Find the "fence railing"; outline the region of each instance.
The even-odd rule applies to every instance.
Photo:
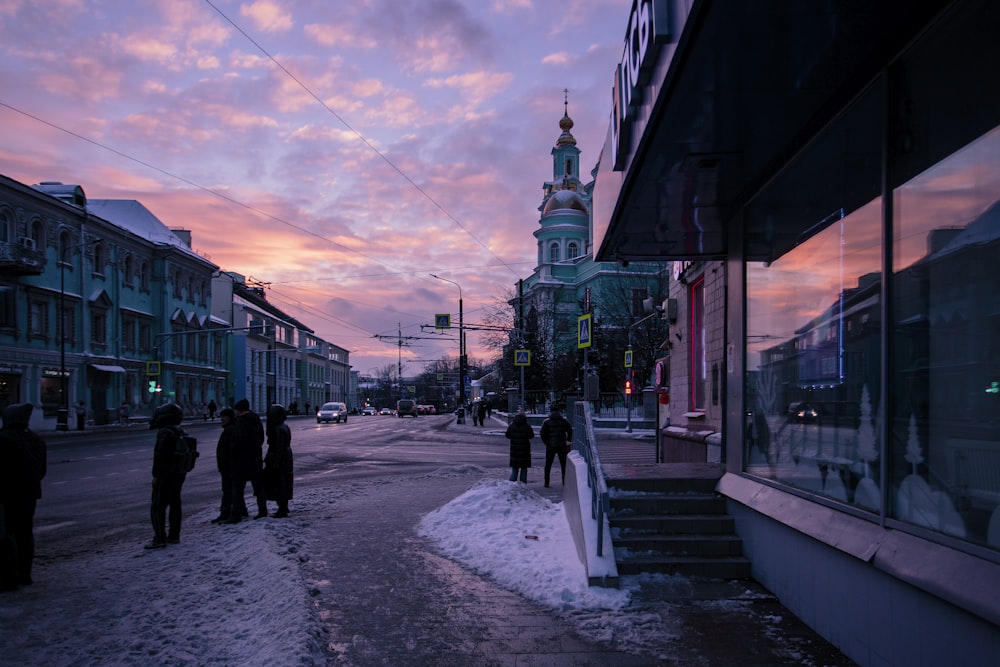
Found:
[[[630,414],[634,417],[643,415],[644,392],[638,391],[629,398],[619,392],[605,392],[600,394],[598,400],[588,401],[591,406],[593,415],[601,417],[624,418]],[[569,393],[557,395],[547,391],[526,391],[524,396],[525,410],[529,414],[547,414],[553,404],[559,405],[561,410],[570,408],[577,402],[582,401],[582,395]]]
[[[573,406],[571,423],[573,427],[573,446],[583,457],[587,464],[587,482],[591,492],[591,506],[592,518],[597,522],[597,533],[596,556],[603,556],[604,519],[608,512],[610,503],[609,495],[599,457],[596,438],[593,427],[593,409],[589,401],[577,401]]]

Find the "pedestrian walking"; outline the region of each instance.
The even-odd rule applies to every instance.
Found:
[[[477,407],[478,422],[481,427],[485,425],[485,420],[487,413],[487,407],[485,401],[480,401]]]
[[[287,414],[285,408],[279,404],[273,404],[268,410],[266,417],[266,428],[268,448],[264,460],[264,483],[267,500],[276,501],[278,508],[273,518],[286,518],[289,514],[288,502],[292,498],[293,484],[293,472],[290,428],[286,423]]]
[[[178,441],[187,435],[180,426],[183,416],[183,411],[178,404],[170,402],[160,406],[155,410],[150,423],[150,429],[157,431],[153,457],[152,474],[153,479],[150,507],[150,514],[154,535],[152,540],[145,545],[145,549],[156,549],[166,547],[168,543],[179,544],[182,518],[181,490],[189,468],[185,458],[178,455],[181,450],[178,446]]]
[[[509,463],[511,468],[510,481],[527,482],[527,472],[531,465],[530,440],[536,436],[524,413],[518,413],[504,434],[510,441],[510,452]]]
[[[267,516],[265,491],[263,487],[263,445],[265,437],[263,425],[258,415],[251,410],[248,400],[243,398],[234,405],[236,416],[233,422],[230,456],[232,479],[232,506],[226,524],[237,524],[248,512],[245,501],[245,492],[247,481],[251,484],[258,508],[258,512],[255,518],[262,518]]]
[[[544,486],[549,488],[551,469],[556,456],[558,456],[561,468],[561,475],[562,483],[565,484],[566,461],[572,439],[572,425],[560,412],[557,406],[553,404],[549,417],[544,420],[540,430],[540,437],[546,448],[546,454],[544,472]]]
[[[216,450],[217,468],[220,474],[222,495],[219,515],[211,522],[216,524],[223,523],[229,519],[232,507],[232,499],[233,485],[231,457],[233,421],[235,417],[235,411],[230,408],[223,408],[219,414],[222,431],[219,437]]]
[[[124,425],[128,425],[130,418],[130,406],[127,401],[128,400],[123,400],[122,404],[119,407],[118,413],[119,417],[119,421]]]
[[[2,414],[3,424],[0,434],[0,590],[13,590],[20,586],[32,584],[32,568],[34,553],[33,521],[37,502],[42,497],[41,482],[47,472],[47,450],[45,441],[28,427],[34,406],[30,402],[5,406]]]
[[[216,412],[218,408],[217,404],[215,403],[214,399],[210,399],[210,400],[207,406],[209,418],[210,420],[214,421]]]

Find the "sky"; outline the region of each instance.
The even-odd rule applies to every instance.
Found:
[[[456,321],[460,294],[467,326],[482,321],[483,311],[535,269],[535,238],[544,181],[553,179],[551,156],[566,98],[585,173],[596,164],[609,122],[613,68],[620,59],[631,0],[569,0],[555,5],[534,0],[256,0],[248,3],[229,0],[0,0],[0,174],[27,184],[51,181],[81,185],[90,199],[137,199],[169,227],[191,229],[194,249],[219,266],[265,284],[267,299],[326,339],[351,351],[351,365],[362,373],[402,362],[404,377],[422,372],[424,364],[458,352],[457,337],[433,330],[434,314],[451,313]],[[486,358],[475,331],[466,338],[471,357]]]
[[[346,484],[296,492],[290,519],[253,521],[222,527],[209,524],[218,508],[187,509],[181,543],[161,550],[144,550],[133,540],[108,541],[101,550],[35,563],[34,585],[0,595],[0,624],[5,636],[0,665],[66,665],[227,664],[326,664],[323,640],[328,631],[309,603],[313,591],[325,585],[305,574],[301,564],[325,559],[308,538],[308,525],[347,502],[348,496],[372,492]],[[621,589],[588,587],[585,569],[576,554],[563,503],[542,498],[527,485],[510,482],[468,465],[435,471],[436,476],[468,476],[469,490],[422,517],[412,529],[434,551],[528,599],[574,620],[580,637],[601,643],[613,636],[618,649],[650,655],[650,641],[671,641],[662,624],[677,622],[652,615],[648,606],[629,607],[633,594],[653,580],[683,586],[684,577],[660,575],[624,577]],[[373,488],[385,483],[375,480],[364,483]],[[349,638],[330,637],[332,643]],[[654,622],[660,631],[649,631]]]

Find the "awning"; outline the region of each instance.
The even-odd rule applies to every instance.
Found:
[[[90,367],[96,370],[101,372],[116,373],[125,373],[125,369],[123,367],[115,365],[108,365],[90,364]]]

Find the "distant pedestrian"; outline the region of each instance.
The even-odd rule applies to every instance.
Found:
[[[273,404],[268,410],[266,418],[266,429],[268,448],[264,460],[264,482],[267,500],[276,501],[278,508],[273,518],[283,518],[289,515],[288,502],[292,498],[293,484],[293,471],[290,429],[286,423],[287,414],[284,407],[279,404]]]
[[[510,481],[516,481],[527,482],[527,472],[531,465],[530,440],[536,436],[524,413],[518,413],[504,434],[510,441],[510,454],[509,463],[511,468]]]
[[[478,422],[481,427],[485,425],[485,421],[487,414],[487,407],[485,401],[480,401],[477,407]]]
[[[216,403],[212,398],[207,405],[208,415],[210,420],[214,421],[216,412],[218,408]]]
[[[223,523],[229,519],[232,507],[232,498],[233,486],[231,457],[233,421],[235,417],[235,411],[230,408],[224,408],[219,413],[220,421],[223,430],[219,437],[216,450],[217,468],[220,474],[222,495],[219,515],[211,521],[216,524]]]
[[[238,401],[234,406],[236,414],[233,424],[230,455],[233,488],[232,493],[232,506],[229,517],[225,523],[230,524],[239,523],[242,517],[248,515],[245,499],[246,483],[250,482],[257,502],[258,512],[255,518],[262,518],[267,516],[265,491],[263,487],[263,445],[265,437],[263,425],[258,415],[251,410],[248,400],[244,398]]]
[[[150,429],[157,431],[153,457],[152,473],[153,483],[150,507],[150,514],[154,535],[153,539],[145,545],[145,549],[156,549],[165,547],[169,543],[179,543],[182,515],[181,492],[187,471],[176,455],[178,440],[186,434],[180,426],[184,413],[178,404],[170,402],[160,406],[155,411],[150,422]]]
[[[305,404],[305,415],[307,415],[307,417],[310,413],[310,404],[311,403],[307,402]]]
[[[3,424],[0,434],[0,590],[13,590],[19,586],[33,584],[31,575],[34,552],[33,522],[37,501],[41,496],[41,481],[47,472],[47,449],[44,440],[29,428],[33,406],[30,402],[5,406],[2,414]]]
[[[86,415],[86,406],[83,400],[79,400],[75,405],[75,412],[77,420],[77,430],[84,430]]]
[[[119,421],[124,425],[128,425],[130,418],[130,407],[127,401],[123,401],[119,408],[118,413],[119,417]]]
[[[560,462],[562,483],[565,484],[566,461],[572,439],[572,426],[568,420],[563,417],[557,406],[553,405],[549,417],[544,420],[540,430],[540,437],[546,448],[546,454],[544,472],[544,487],[550,487],[550,474],[555,457],[558,456]]]

